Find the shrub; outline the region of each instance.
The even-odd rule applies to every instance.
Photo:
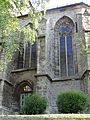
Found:
[[[78,91],[72,90],[74,91],[67,91],[59,94],[57,98],[57,103],[58,111],[61,113],[78,113],[84,111],[87,105],[87,101],[88,101],[87,95],[83,92],[82,91]]]
[[[31,95],[26,97],[25,100],[25,104],[23,108],[22,107],[22,112],[25,114],[40,114],[44,112],[47,106],[47,100],[43,97],[39,95],[35,94],[33,94]]]

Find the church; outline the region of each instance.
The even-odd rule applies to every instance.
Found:
[[[60,92],[70,90],[81,90],[85,92],[90,98],[90,54],[82,54],[82,49],[86,47],[90,48],[90,6],[82,2],[81,3],[77,3],[65,6],[49,9],[46,12],[46,16],[42,18],[42,19],[39,24],[38,33],[38,39],[33,44],[27,43],[26,46],[22,45],[23,37],[23,35],[21,35],[21,40],[22,38],[21,44],[20,46],[22,51],[23,51],[21,55],[19,51],[13,56],[13,58],[12,62],[8,65],[7,64],[7,69],[1,74],[0,75],[0,114],[20,114],[22,106],[23,106],[25,98],[25,96],[30,95],[34,93],[38,93],[46,97],[48,101],[48,105],[46,111],[46,113],[58,113],[56,103],[57,96]],[[21,25],[24,26],[29,23],[29,20],[28,15],[23,15],[18,17],[19,20]],[[90,113],[90,105],[88,105],[87,112],[88,113]]]

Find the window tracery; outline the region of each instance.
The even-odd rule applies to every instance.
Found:
[[[63,17],[56,22],[54,30],[54,38],[55,42],[54,49],[55,47],[54,56],[54,64],[55,68],[54,71],[55,77],[65,77],[74,76],[75,74],[75,67],[73,53],[74,53],[73,50],[74,50],[73,47],[74,31],[74,24],[72,20],[69,17],[65,16]]]
[[[72,40],[72,29],[68,26],[70,25],[64,25],[60,27],[60,62],[61,76],[73,76],[74,74],[74,70],[73,59],[73,55]]]

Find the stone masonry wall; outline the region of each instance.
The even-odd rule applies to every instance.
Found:
[[[75,51],[78,52],[75,54],[77,54],[76,58],[77,60],[77,64],[78,66],[77,65],[78,69],[78,74],[77,74],[80,78],[86,70],[87,68],[87,61],[86,63],[87,59],[87,56],[86,56],[81,53],[83,48],[83,43],[85,43],[85,37],[83,29],[82,15],[83,14],[77,14],[77,18],[76,16],[77,20],[77,24],[78,28],[77,27],[78,31],[79,32],[75,33],[75,35],[76,47]]]
[[[73,7],[63,9],[63,10],[59,9],[51,10],[46,12],[46,14],[45,18],[43,18],[40,24],[41,24],[38,31],[39,35],[38,41],[37,52],[37,69],[24,69],[16,70],[12,71],[9,81],[10,80],[14,86],[13,90],[14,88],[15,90],[15,86],[21,82],[26,81],[24,80],[32,81],[34,86],[34,91],[41,94],[41,95],[46,97],[48,101],[48,106],[46,110],[46,113],[57,113],[56,99],[58,94],[59,93],[66,90],[78,90],[82,89],[82,85],[84,91],[86,90],[89,94],[90,88],[89,79],[90,75],[89,74],[82,78],[83,81],[81,83],[79,78],[80,78],[87,68],[86,57],[85,57],[80,54],[81,46],[81,39],[84,43],[85,41],[85,35],[83,29],[82,18],[82,14],[83,14],[85,10],[85,6],[82,11],[82,7],[78,6],[79,7],[75,6],[72,8]],[[60,60],[59,47],[59,42],[55,43],[55,33],[54,35],[55,26],[58,20],[59,20],[64,17],[67,17],[71,19],[74,25],[73,45],[73,55],[74,61],[75,67],[76,65],[75,71],[77,71],[75,75],[69,78],[69,76],[65,78],[62,78],[56,74],[55,75],[56,71],[59,75],[60,70],[59,72],[60,64],[59,65]],[[12,94],[12,88],[7,84],[5,82],[4,86],[5,88],[3,89],[2,87],[2,83],[0,80],[1,84],[0,89],[1,90],[0,94],[0,98],[1,102],[0,105],[2,104],[8,107],[10,106],[8,106],[10,102],[8,99],[6,103],[6,99],[5,95],[8,96],[9,99],[9,94]],[[22,27],[26,25],[30,22],[30,18],[26,17],[21,17],[20,20],[20,24]],[[2,100],[2,88],[4,91],[3,92],[4,97],[3,98],[3,103]],[[87,84],[86,79],[88,79],[88,83]],[[77,31],[76,28],[76,23],[77,25]],[[55,64],[55,63],[59,63],[56,65]],[[87,91],[86,88],[86,87],[88,87]],[[11,102],[14,103],[15,101]],[[56,37],[58,37],[57,34]],[[29,119],[27,118],[26,118],[27,120]],[[4,118],[7,119],[9,118]],[[36,75],[36,79],[35,77]]]
[[[6,109],[7,107],[9,111],[10,110],[11,112],[12,108],[12,104],[13,90],[13,86],[9,84],[6,82],[4,82],[3,91],[3,95],[2,106],[6,107]]]
[[[86,57],[87,56],[82,56],[81,53],[81,41],[85,41],[84,36],[82,20],[82,15],[84,12],[85,8],[81,9],[80,5],[78,8],[74,9],[71,8],[63,10],[64,11],[60,11],[59,9],[48,11],[47,12],[46,17],[45,17],[47,20],[46,25],[50,27],[45,27],[47,28],[46,31],[46,46],[47,50],[46,55],[46,63],[48,63],[48,68],[47,70],[49,74],[51,77],[52,78],[56,78],[61,76],[56,74],[60,74],[60,70],[59,72],[60,67],[60,63],[57,62],[60,61],[59,54],[58,50],[57,50],[59,47],[59,42],[55,41],[55,33],[54,29],[55,31],[55,26],[56,22],[64,16],[68,17],[69,18],[73,21],[74,25],[73,43],[73,55],[75,67],[75,74],[76,72],[75,76],[82,76],[80,75],[84,73],[83,72],[87,69],[87,65],[85,61],[87,60]],[[60,37],[58,35],[58,33],[56,37]],[[57,65],[55,64],[56,62],[57,64]],[[77,27],[76,25],[77,23]]]
[[[60,94],[62,92],[69,90],[80,90],[80,80],[66,80],[64,81],[63,79],[62,81],[52,82],[51,86],[52,88],[50,96],[51,94],[51,105],[53,113],[58,113],[57,108],[56,102],[58,94]]]
[[[38,41],[38,45],[37,54],[37,73],[40,74],[46,73],[46,65],[47,67],[45,52],[46,54],[45,43],[45,36],[41,36]]]
[[[27,69],[24,69],[20,70],[16,70],[12,72],[11,76],[11,80],[9,81],[11,81],[13,85],[13,90],[11,87],[6,84],[5,83],[3,94],[4,95],[3,99],[3,103],[5,106],[9,105],[8,107],[10,107],[9,103],[11,104],[12,111],[15,112],[19,112],[19,108],[20,110],[19,105],[19,100],[17,99],[20,99],[16,97],[18,96],[19,98],[20,93],[18,92],[21,92],[17,90],[19,90],[19,86],[18,85],[22,83],[24,82],[34,85],[32,86],[33,88],[33,93],[35,91],[36,87],[36,79],[34,75],[36,74],[36,69],[31,69],[25,70]],[[12,95],[10,94],[9,96],[9,93],[12,93]],[[10,89],[8,88],[10,87]],[[7,96],[7,100],[6,98]],[[18,89],[17,87],[18,86]]]
[[[45,113],[52,113],[52,109],[51,100],[51,92],[52,88],[51,87],[51,83],[47,76],[43,75],[45,76],[37,76],[36,90],[36,93],[38,93],[45,97],[47,99],[48,105],[46,110]]]
[[[67,80],[57,81],[53,81],[51,82],[49,78],[47,76],[43,75],[40,76],[40,75],[37,76],[36,91],[37,93],[41,94],[41,95],[46,97],[48,101],[48,106],[46,110],[46,113],[58,113],[56,102],[58,94],[65,91],[70,90],[80,90],[81,86],[80,88],[80,80]]]
[[[34,81],[36,80],[34,75],[36,74],[36,69],[19,69],[21,70],[16,70],[12,72],[11,82],[15,85],[25,80],[31,80],[32,82],[36,82]]]
[[[87,113],[90,113],[90,71],[88,70],[83,74],[82,79],[80,82],[81,90],[83,91],[88,95],[89,101],[87,109]]]
[[[48,96],[50,97],[47,97],[50,104],[49,105],[49,106],[51,110],[50,112],[53,113],[57,113],[56,99],[58,94],[59,93],[66,90],[80,90],[83,83],[83,89],[87,87],[87,82],[84,87],[83,81],[85,84],[85,80],[83,80],[81,84],[80,80],[81,81],[80,77],[81,79],[82,74],[86,71],[87,67],[87,57],[82,55],[81,54],[81,48],[82,42],[85,42],[85,35],[83,29],[82,19],[82,15],[84,12],[85,8],[81,9],[81,7],[79,7],[75,9],[70,8],[62,11],[58,10],[59,9],[55,10],[47,11],[46,17],[46,24],[43,24],[44,29],[46,25],[46,31],[44,31],[45,39],[44,37],[40,39],[38,46],[38,54],[37,73],[41,76],[37,76],[37,92],[39,92],[43,95]],[[57,72],[60,74],[59,67],[60,69],[60,62],[59,64],[60,59],[59,57],[60,55],[57,49],[59,49],[59,42],[55,41],[55,37],[59,40],[57,35],[55,36],[55,27],[56,23],[64,16],[67,17],[71,19],[74,25],[73,41],[72,46],[73,44],[73,55],[75,67],[75,75],[71,77],[68,76],[68,79],[67,77],[63,78],[59,75],[60,76],[54,74]],[[52,82],[44,75],[47,74],[51,77],[52,81]],[[54,63],[58,63],[57,65]],[[58,72],[57,70],[58,68]]]

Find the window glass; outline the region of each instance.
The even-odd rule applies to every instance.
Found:
[[[32,44],[31,49],[31,54],[32,52],[31,57],[31,67],[36,67],[37,58],[36,53],[36,42]]]
[[[60,38],[60,60],[61,72],[61,76],[66,76],[66,58],[65,45],[65,37],[62,35]]]
[[[73,76],[74,75],[74,71],[73,60],[73,56],[72,43],[72,38],[69,34],[67,37],[67,53],[68,67],[68,76]]]
[[[24,59],[24,68],[28,68],[29,67],[30,57],[30,43],[29,41],[26,45],[25,49],[25,53],[24,56],[25,54]]]
[[[60,62],[61,76],[73,76],[74,74],[73,58],[73,54],[72,43],[72,32],[71,28],[67,25],[65,25],[61,27],[60,30]]]
[[[35,42],[32,44],[31,45],[29,41],[25,46],[20,44],[20,51],[18,57],[18,63],[17,67],[18,69],[25,68],[36,67],[37,59],[36,46],[36,42]]]

